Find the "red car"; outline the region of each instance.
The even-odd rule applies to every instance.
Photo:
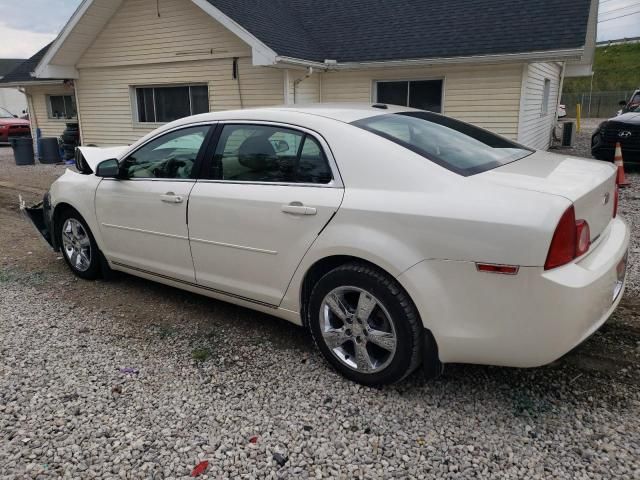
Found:
[[[20,119],[16,117],[4,108],[0,107],[0,144],[5,143],[9,143],[11,138],[20,137],[27,137],[31,136],[30,125],[29,121],[27,120]]]

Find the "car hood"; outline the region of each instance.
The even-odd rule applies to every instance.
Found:
[[[129,146],[118,146],[116,147],[101,148],[97,147],[78,147],[84,158],[88,166],[95,172],[95,167],[102,161],[115,158],[118,159],[126,152]]]
[[[640,113],[636,112],[630,112],[623,114],[610,119],[608,121],[614,121],[618,123],[624,123],[636,125],[640,125]]]
[[[29,126],[30,122],[27,120],[25,120],[17,118],[0,118],[0,125],[20,125]]]
[[[538,192],[563,197],[574,204],[577,218],[587,220],[591,228],[592,239],[600,235],[612,217],[614,204],[616,168],[610,163],[538,151],[528,157],[476,176],[479,180],[514,188]]]

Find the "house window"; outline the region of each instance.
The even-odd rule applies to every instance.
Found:
[[[74,119],[77,115],[75,99],[74,95],[49,95],[47,100],[49,118],[60,119]]]
[[[209,111],[208,87],[204,85],[192,85],[188,86],[152,87],[136,87],[135,91],[137,106],[137,122],[169,122],[181,118]]]
[[[404,106],[440,113],[442,112],[443,80],[420,80],[418,81],[380,81],[376,82],[376,102],[380,103]]]
[[[545,79],[544,84],[543,96],[542,100],[541,113],[542,116],[546,116],[548,113],[549,109],[550,91],[551,83],[550,79]]]

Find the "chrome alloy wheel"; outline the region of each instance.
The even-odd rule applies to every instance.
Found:
[[[62,229],[62,240],[64,253],[72,266],[77,270],[83,272],[87,271],[91,264],[91,242],[87,232],[82,224],[74,218],[68,218],[64,223]]]
[[[395,326],[391,317],[380,301],[368,292],[356,287],[347,286],[334,289],[323,299],[320,310],[320,325],[323,339],[332,354],[348,367],[359,372],[370,374],[378,372],[386,368],[394,358],[397,346],[397,338]]]

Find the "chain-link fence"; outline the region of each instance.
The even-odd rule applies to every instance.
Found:
[[[607,91],[603,92],[563,93],[561,103],[565,105],[569,117],[576,118],[577,105],[580,104],[583,118],[608,118],[614,116],[620,108],[619,102],[623,100],[628,101],[634,91],[630,90],[627,91]]]

